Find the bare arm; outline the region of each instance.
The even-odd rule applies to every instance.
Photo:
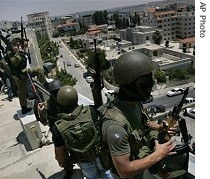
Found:
[[[65,152],[66,154],[65,146],[60,146],[62,147],[55,147],[55,159],[57,160],[60,167],[64,167],[65,165],[65,155],[66,157]]]
[[[128,178],[139,173],[140,172],[145,170],[161,160],[169,155],[172,155],[177,153],[172,151],[175,147],[172,142],[173,141],[169,141],[163,144],[159,144],[157,140],[155,142],[155,151],[151,154],[141,159],[130,161],[130,152],[129,154],[117,156],[118,155],[112,156],[112,158],[113,162],[119,174],[122,178]]]

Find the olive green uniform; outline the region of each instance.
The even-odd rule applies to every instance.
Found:
[[[24,52],[19,52],[19,51],[14,53],[10,51],[7,52],[8,59],[8,63],[12,76],[16,83],[18,88],[18,95],[20,103],[21,108],[22,107],[27,105],[27,87],[26,89],[27,79],[28,79],[26,65],[27,67],[27,59],[24,55]],[[34,68],[30,68],[28,71],[28,73],[32,76],[37,76],[38,79],[43,85],[46,81],[46,79],[44,75],[44,70],[39,68],[40,67],[36,67]]]
[[[118,155],[124,155],[130,153],[131,153],[131,148],[129,138],[130,135],[120,123],[116,120],[105,119],[102,126],[102,133],[105,140],[109,147],[110,153],[115,156]],[[128,119],[132,127],[137,126],[134,128],[141,128],[142,124],[142,114],[141,109],[138,103],[134,105],[132,104],[128,104],[121,100],[117,98],[115,105],[120,106],[120,108],[124,110],[126,112],[126,116],[130,116],[131,121]],[[116,170],[113,167],[112,171],[112,174],[116,179],[120,178],[117,174]],[[136,178],[140,179],[143,178],[143,172],[136,175],[138,176],[132,177],[132,179]]]

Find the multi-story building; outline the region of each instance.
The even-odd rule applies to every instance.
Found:
[[[176,37],[182,39],[192,37],[196,36],[195,35],[195,9],[193,6],[190,8],[180,8],[177,12],[177,26]]]
[[[176,17],[177,19],[176,12],[177,11],[171,10],[163,10],[156,8],[149,8],[147,12],[143,18],[142,24],[149,26],[158,28],[162,30],[163,30],[163,41],[171,40],[175,40],[176,38],[176,32],[177,24]]]
[[[172,41],[178,39],[182,39],[195,36],[195,10],[194,6],[189,6],[185,4],[184,6],[183,3],[181,7],[180,8],[177,4],[177,10],[173,10],[165,8],[157,8],[159,7],[153,8],[148,8],[148,10],[144,13],[144,17],[142,19],[142,24],[145,25],[149,26],[156,27],[164,31],[162,35],[163,35],[163,41]]]
[[[93,25],[92,15],[83,15],[82,18],[82,25],[85,27],[90,27],[88,26]]]
[[[149,43],[154,42],[152,36],[155,31],[158,30],[161,34],[163,37],[163,30],[160,30],[154,27],[144,26],[137,26],[137,27],[120,30],[120,38],[124,40],[126,40],[132,42],[133,45],[136,45],[145,43]]]
[[[49,16],[49,12],[41,12],[37,13],[29,14],[27,15],[28,21],[28,26],[34,29],[35,29],[35,31],[43,35],[47,35],[50,38],[52,34],[52,26],[51,21]]]

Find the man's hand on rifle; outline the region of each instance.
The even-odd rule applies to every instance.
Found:
[[[44,103],[38,103],[38,109],[39,113],[43,112],[44,110],[45,108],[46,110],[46,102],[42,102]]]
[[[163,130],[167,132],[171,137],[176,134],[176,133],[178,129],[179,124],[178,121],[177,121],[175,125],[169,128],[168,127],[168,122],[165,120],[164,119],[160,125],[159,131]]]

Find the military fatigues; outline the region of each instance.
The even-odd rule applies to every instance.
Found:
[[[114,80],[119,86],[119,91],[116,100],[112,106],[110,106],[105,114],[102,124],[102,132],[103,138],[109,149],[112,156],[117,156],[116,163],[124,161],[125,163],[117,165],[112,164],[112,171],[114,174],[114,178],[118,179],[120,174],[134,178],[143,179],[143,173],[141,172],[135,176],[130,176],[132,172],[137,172],[133,162],[129,161],[138,160],[149,155],[153,152],[158,152],[159,148],[154,151],[155,144],[155,140],[158,136],[158,131],[149,127],[150,124],[148,116],[139,101],[146,101],[150,97],[153,85],[153,72],[155,68],[151,59],[144,54],[134,51],[132,52],[127,52],[123,54],[117,59],[113,69]],[[154,158],[155,161],[160,161],[155,164],[151,159],[152,167],[149,167],[150,160],[145,159],[145,166],[138,166],[141,168],[148,166],[150,172],[155,174],[160,171],[165,176],[175,177],[183,175],[186,171],[181,171],[184,168],[180,165],[179,167],[173,161],[172,156],[166,157],[171,151],[167,146],[162,146],[166,148],[164,149],[161,157],[165,157],[164,159],[160,160],[159,156]],[[178,159],[176,154],[175,159],[179,160],[179,164],[184,160],[181,154]],[[128,170],[122,171],[125,165],[128,165],[132,163]],[[171,141],[166,144],[172,145],[172,141]],[[115,167],[122,173],[118,173]],[[180,169],[179,173],[176,172],[178,168]],[[157,126],[153,126],[156,130]],[[118,113],[114,112],[118,110]]]
[[[149,143],[147,144],[147,137],[149,142],[153,136],[157,138],[158,131],[153,131],[149,133],[148,129],[148,135],[145,139],[141,139],[141,136],[138,134],[140,140],[138,141],[132,138],[131,134],[134,130],[139,131],[145,131],[146,125],[144,117],[143,119],[142,109],[140,105],[140,103],[132,104],[128,104],[121,100],[117,98],[115,99],[115,103],[114,105],[121,111],[123,111],[123,114],[126,113],[126,117],[129,116],[127,119],[132,129],[128,129],[127,125],[124,125],[123,121],[119,120],[119,118],[122,118],[122,113],[119,117],[119,113],[115,110],[105,114],[104,121],[102,127],[102,134],[105,141],[108,144],[111,155],[116,156],[121,155],[125,155],[129,153],[131,153],[132,159],[130,160],[134,160],[138,158],[142,158],[151,153],[151,151],[148,147]],[[119,179],[120,178],[114,166],[111,170],[113,175],[115,179]],[[139,174],[131,178],[134,179],[143,179],[143,172],[140,172]],[[144,136],[147,136],[147,134],[144,134]]]
[[[7,60],[12,76],[14,79],[17,85],[18,89],[18,95],[21,107],[23,107],[27,105],[27,87],[26,89],[27,79],[28,79],[26,65],[27,67],[27,59],[25,56],[24,52],[18,52],[20,51],[13,53],[15,52],[8,51],[7,54]],[[38,79],[42,84],[46,83],[46,79],[44,75],[44,70],[37,67],[33,68],[30,68],[28,72],[31,76],[36,76],[37,74]]]

